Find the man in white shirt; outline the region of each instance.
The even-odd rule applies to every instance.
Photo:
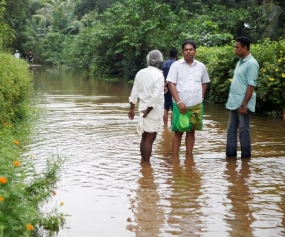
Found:
[[[17,49],[14,55],[18,60],[20,57],[20,53],[18,51]]]
[[[195,60],[196,50],[196,44],[192,41],[188,40],[182,43],[182,52],[183,58],[173,63],[171,67],[166,80],[169,84],[168,85],[173,98],[173,114],[172,131],[174,131],[174,135],[172,141],[172,146],[173,154],[177,155],[179,152],[182,136],[184,131],[186,132],[186,154],[192,156],[195,139],[195,130],[202,130],[203,122],[203,100],[207,89],[207,85],[210,81],[205,65],[201,61]],[[189,113],[189,123],[187,129],[182,130],[176,126],[176,122],[181,114],[185,114]]]
[[[135,115],[135,105],[139,98],[139,107],[138,105],[139,116],[137,128],[137,132],[142,136],[140,146],[142,161],[149,161],[152,151],[152,145],[156,138],[157,132],[162,126],[162,122],[164,111],[164,77],[162,71],[158,69],[160,68],[163,62],[163,56],[159,50],[152,50],[147,56],[147,61],[148,67],[141,70],[137,73],[135,79],[131,94],[129,98],[130,105],[130,109],[128,113],[129,119],[133,120]]]

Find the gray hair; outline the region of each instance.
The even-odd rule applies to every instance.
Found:
[[[160,68],[163,62],[163,57],[162,53],[158,50],[153,50],[149,52],[147,56],[147,65],[149,66],[153,66],[159,68]]]

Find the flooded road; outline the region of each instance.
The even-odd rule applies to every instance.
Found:
[[[253,155],[251,160],[225,160],[226,131],[228,112],[223,106],[205,104],[205,130],[196,133],[196,143],[194,151],[194,158],[186,157],[184,143],[179,157],[171,157],[171,142],[172,134],[169,128],[162,129],[155,142],[150,164],[141,164],[139,148],[140,138],[136,131],[137,116],[132,122],[127,116],[129,106],[128,99],[131,89],[131,85],[87,79],[60,69],[35,69],[34,87],[40,95],[36,106],[44,111],[35,127],[28,153],[34,157],[34,162],[39,169],[45,165],[44,159],[57,155],[66,159],[61,174],[61,178],[53,201],[57,203],[64,202],[61,211],[68,215],[66,227],[59,232],[58,237],[171,237],[175,236],[224,237],[270,237],[285,236],[285,124],[279,119],[264,118],[256,115],[252,116],[252,144]]]

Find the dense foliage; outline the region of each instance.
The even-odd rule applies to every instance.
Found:
[[[15,122],[21,119],[26,116],[28,112],[27,107],[30,101],[32,89],[31,84],[31,80],[32,78],[29,72],[27,63],[23,60],[19,60],[12,56],[12,55],[0,53],[0,112],[1,110],[0,119],[0,123],[9,122]]]
[[[230,53],[232,41],[236,36],[247,35],[256,46],[255,54],[261,65],[258,92],[260,96],[258,104],[258,110],[277,116],[284,105],[281,94],[284,90],[282,78],[275,76],[284,73],[280,63],[284,62],[278,46],[282,48],[280,39],[285,36],[285,5],[283,0],[191,0],[191,4],[186,0],[88,0],[26,0],[18,2],[11,0],[0,0],[0,26],[0,46],[8,49],[13,46],[23,52],[31,50],[33,51],[36,62],[57,64],[63,64],[72,69],[99,77],[116,77],[128,80],[132,79],[137,71],[145,66],[145,58],[148,52],[155,48],[161,50],[166,58],[170,47],[176,47],[180,49],[181,42],[187,39],[193,39],[204,53],[199,55],[207,65],[212,81],[208,100],[214,103],[224,103],[227,95],[231,77],[237,59]],[[271,78],[271,83],[267,83],[267,77]]]

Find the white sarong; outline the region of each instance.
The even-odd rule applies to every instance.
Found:
[[[140,112],[138,120],[137,131],[141,136],[144,132],[146,132],[150,133],[157,132],[161,129],[162,125],[163,115],[163,109],[156,109],[158,108],[151,110],[151,111],[144,119],[143,117],[144,113]]]

